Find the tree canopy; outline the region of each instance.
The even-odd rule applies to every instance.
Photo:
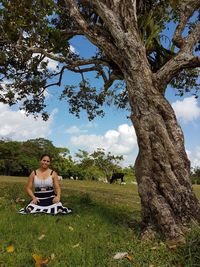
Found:
[[[42,138],[38,138],[20,142],[21,141],[4,140],[0,140],[0,175],[28,176],[31,172],[39,167],[39,162],[42,154],[48,154],[52,157],[51,168],[64,178],[77,177],[81,180],[109,180],[113,171],[122,170],[127,174],[128,181],[129,179],[135,180],[134,176],[130,174],[130,167],[123,168],[118,164],[123,160],[123,156],[114,156],[111,152],[105,153],[104,149],[99,149],[96,151],[90,153],[86,151],[80,150],[76,153],[76,157],[74,159],[70,154],[70,152],[67,148],[55,147],[50,140]]]
[[[104,149],[99,148],[94,151],[95,152],[89,153],[87,151],[81,150],[80,149],[78,153],[76,153],[76,157],[80,160],[80,165],[82,169],[85,169],[90,168],[91,170],[91,177],[95,178],[95,168],[99,170],[103,173],[104,178],[108,181],[109,181],[113,172],[116,172],[121,169],[119,163],[123,160],[123,156],[116,156],[111,154],[113,153],[110,152],[106,153]]]
[[[54,146],[51,141],[43,138],[36,138],[38,139],[33,139],[22,142],[9,140],[0,140],[0,173],[6,175],[17,175],[28,176],[33,170],[38,168],[40,157],[44,154],[48,153],[53,159],[53,163],[52,167],[62,175],[66,168],[62,168],[61,162],[65,161],[64,166],[69,165],[70,159],[68,156],[69,150],[65,148],[59,148]]]
[[[178,89],[180,94],[193,88],[195,94],[199,87],[198,76],[199,72],[197,68],[200,64],[198,55],[200,47],[199,40],[199,0],[178,1],[173,0],[157,1],[117,1],[108,1],[36,0],[32,1],[2,0],[0,8],[0,76],[1,88],[0,101],[12,105],[20,101],[21,107],[28,113],[33,113],[37,116],[38,112],[42,112],[44,120],[48,118],[45,108],[45,90],[52,86],[65,84],[65,88],[60,98],[67,98],[70,105],[70,112],[78,116],[82,108],[87,111],[89,119],[93,119],[97,115],[103,116],[103,104],[114,104],[120,108],[128,108],[128,97],[125,77],[117,63],[120,60],[115,41],[115,37],[120,38],[121,30],[126,29],[129,35],[129,28],[134,26],[134,21],[136,20],[141,43],[144,44],[149,65],[157,81],[160,85],[160,90],[164,92],[168,84]],[[98,48],[96,55],[88,59],[81,57],[70,49],[70,39],[78,35],[83,35]],[[67,69],[81,75],[82,81],[76,86],[67,85],[62,76]],[[85,78],[84,74],[91,71],[96,72],[97,77],[102,79],[104,86],[97,89]],[[61,68],[56,71],[48,70],[46,58],[53,59],[61,63]],[[177,27],[174,36],[166,36],[166,28]],[[172,67],[173,71],[169,72],[166,79],[162,79],[167,67]],[[189,34],[186,39],[182,37],[182,33],[187,31]],[[107,14],[102,12],[103,8],[107,8]],[[115,19],[116,14],[119,21]]]

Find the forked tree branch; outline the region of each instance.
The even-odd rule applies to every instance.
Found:
[[[44,88],[44,90],[48,88],[48,87],[55,86],[60,86],[62,82],[62,78],[64,73],[64,71],[66,68],[66,66],[63,66],[60,72],[55,75],[59,75],[59,77],[58,82],[46,85]]]
[[[173,77],[177,75],[181,70],[189,68],[195,68],[200,67],[200,57],[193,54],[195,46],[200,39],[200,22],[196,23],[191,30],[187,37],[183,38],[181,35],[188,20],[193,13],[196,8],[200,6],[200,1],[192,0],[186,0],[181,4],[181,9],[183,13],[181,16],[180,22],[176,30],[174,37],[175,42],[178,47],[180,47],[180,50],[177,55],[167,62],[154,76],[155,83],[156,83],[162,86],[164,89],[170,81],[171,81]]]
[[[125,44],[124,42],[126,42],[126,36],[127,38],[129,33],[130,34],[134,35],[134,30],[137,26],[136,7],[136,1],[134,0],[117,0],[111,1],[97,0],[93,0],[92,2],[92,6],[95,11],[103,20],[107,26],[112,36],[117,42],[119,48],[123,48]]]
[[[154,75],[154,80],[157,85],[159,85],[159,87],[164,89],[169,83],[181,70],[189,68],[195,68],[200,67],[200,57],[194,56],[193,56],[185,52],[180,53],[175,57],[169,61],[155,74]]]
[[[199,7],[200,7],[200,1],[198,0],[183,0],[180,5],[180,20],[178,25],[176,29],[174,34],[173,39],[174,42],[177,47],[181,48],[184,42],[184,38],[182,36],[183,31],[189,19],[193,14],[195,10]]]
[[[123,78],[119,72],[115,70],[114,70],[110,73],[109,74],[108,79],[101,65],[94,65],[94,66],[83,68],[78,67],[80,66],[71,67],[73,66],[63,66],[60,72],[54,75],[55,76],[59,76],[59,78],[57,82],[55,83],[49,84],[45,86],[43,91],[39,94],[41,95],[44,91],[46,88],[54,86],[60,86],[62,81],[63,73],[64,75],[64,70],[67,69],[76,73],[80,73],[84,82],[83,72],[84,73],[94,71],[98,72],[98,73],[102,78],[104,82],[104,90],[107,91],[112,85],[116,80],[122,80]]]
[[[195,44],[199,41],[200,41],[200,22],[198,22],[195,27],[191,30],[191,32],[185,39],[183,47],[180,49],[183,50],[188,53],[192,54]]]
[[[90,41],[96,45],[101,49],[108,55],[113,57],[113,55],[117,55],[117,47],[106,37],[101,34],[99,34],[99,32],[95,30],[95,28],[88,24],[88,23],[81,15],[76,3],[75,2],[77,1],[71,0],[65,0],[65,2],[67,6],[70,10],[70,14],[71,16],[76,22],[82,30],[82,32]]]

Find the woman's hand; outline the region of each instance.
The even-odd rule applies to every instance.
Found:
[[[54,204],[60,202],[60,197],[56,196],[53,198],[53,202]]]
[[[37,203],[41,201],[36,197],[34,197],[31,202],[33,204],[39,204]]]

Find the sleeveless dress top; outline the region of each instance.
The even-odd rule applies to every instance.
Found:
[[[56,195],[54,191],[53,184],[53,179],[52,175],[53,171],[51,173],[49,177],[45,179],[39,178],[36,173],[36,170],[35,173],[33,184],[35,188],[34,196],[38,198],[38,200],[39,200],[37,204],[34,204],[30,202],[26,207],[21,209],[19,212],[21,214],[42,213],[51,214],[55,215],[58,214],[62,214],[66,215],[72,212],[72,210],[67,208],[68,207],[63,207],[62,202],[54,203],[53,204],[53,200]]]
[[[35,188],[48,187],[53,187],[53,179],[51,174],[48,178],[44,179],[40,178],[36,175],[35,174],[34,181],[34,186]]]

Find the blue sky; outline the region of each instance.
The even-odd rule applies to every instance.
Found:
[[[93,151],[97,148],[103,148],[107,151],[109,151],[116,155],[124,155],[124,160],[123,165],[128,165],[133,164],[138,151],[136,136],[131,122],[127,118],[128,112],[123,110],[118,110],[114,107],[105,107],[106,115],[102,118],[95,118],[93,121],[89,122],[85,113],[82,111],[80,119],[68,113],[68,106],[66,100],[60,101],[58,99],[63,87],[55,87],[48,90],[46,103],[51,118],[46,122],[42,121],[40,116],[36,121],[31,115],[27,118],[23,112],[9,107],[0,103],[0,137],[9,138],[20,141],[30,139],[41,137],[51,140],[55,146],[64,147],[69,148],[72,155],[82,149],[89,151]],[[193,166],[200,166],[200,140],[199,136],[200,128],[200,100],[188,94],[181,98],[176,96],[176,92],[173,88],[168,88],[166,95],[173,107],[177,116],[178,120],[182,127],[185,137],[185,144],[187,152]],[[85,38],[81,37],[76,37],[71,42],[72,48],[78,53],[86,58],[94,54],[97,49],[93,46],[88,44]],[[79,79],[79,75],[67,71],[64,77],[64,84],[75,84]],[[100,81],[94,78],[94,72],[88,75],[94,85],[101,85]],[[49,68],[55,69],[58,63],[51,60],[49,63]]]

